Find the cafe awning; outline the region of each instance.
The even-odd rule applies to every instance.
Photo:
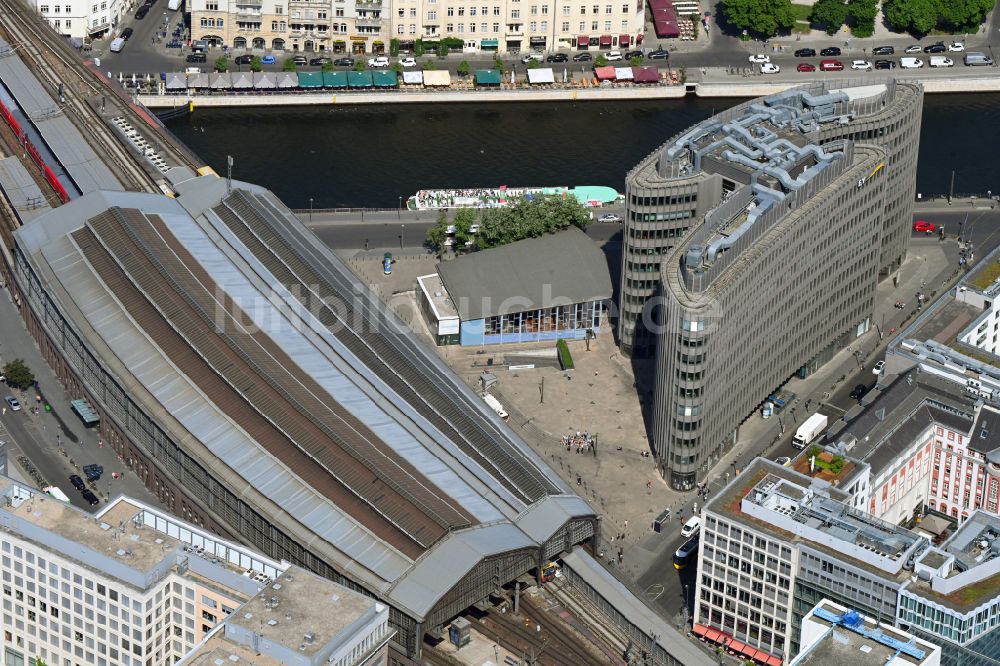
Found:
[[[200,73],[192,75],[188,79],[188,87],[194,89],[203,89],[209,87],[209,75],[206,73]]]
[[[298,72],[298,87],[304,89],[315,89],[323,87],[323,72]]]
[[[632,67],[615,67],[615,76],[616,80],[621,81],[631,81],[633,77]]]
[[[499,45],[499,39],[482,39],[480,43],[481,48],[497,48]]]
[[[296,73],[292,72],[282,72],[277,74],[277,87],[280,89],[298,88],[298,77]]]
[[[606,47],[604,46],[610,47],[613,42],[613,36],[609,34],[606,34],[599,37],[599,43],[601,47]]]
[[[432,70],[423,72],[423,82],[425,86],[448,87],[451,85],[450,73],[446,70]]]
[[[368,71],[358,72],[352,71],[348,73],[348,83],[351,88],[368,88],[373,87],[374,84],[372,76],[372,72]]]
[[[89,403],[86,400],[79,399],[71,401],[71,407],[79,416],[86,426],[90,426],[99,422],[99,416]]]
[[[577,37],[577,47],[587,47],[589,44],[589,35],[581,35]]]
[[[632,67],[633,80],[637,83],[659,83],[659,71],[657,67],[653,66],[644,66],[640,67]]]
[[[476,71],[476,85],[500,85],[501,81],[501,73],[495,69],[481,69]]]
[[[658,37],[665,38],[669,38],[678,37],[680,34],[676,21],[665,19],[655,20],[654,27],[655,31]]]
[[[169,91],[176,90],[186,90],[188,86],[187,76],[181,72],[174,72],[172,73],[168,73],[166,77],[165,89]]]
[[[631,38],[629,34],[620,34],[618,41],[619,46],[625,47],[629,46],[631,42]]]
[[[424,84],[424,73],[420,71],[403,71],[403,83],[409,85],[420,84]]]
[[[532,47],[539,46],[545,46],[546,42],[546,37],[542,36],[532,36],[529,38],[529,42]]]
[[[332,71],[330,72],[323,72],[323,84],[325,88],[329,88],[340,89],[348,87],[348,73],[344,71]]]
[[[767,666],[782,666],[782,662],[781,658],[771,655],[766,658],[766,662]]]
[[[276,86],[275,74],[268,72],[258,72],[253,74],[253,85],[254,89],[261,90],[274,89]]]
[[[616,76],[616,70],[614,66],[595,67],[594,72],[599,81],[614,80]]]
[[[228,90],[232,88],[232,78],[228,72],[223,72],[221,73],[213,73],[209,75],[209,87],[213,90]]]
[[[243,90],[251,89],[253,85],[252,72],[240,72],[232,74],[232,86],[234,89]]]
[[[532,84],[549,84],[554,83],[554,74],[552,68],[538,68],[536,69],[528,69],[527,72],[528,82]]]
[[[387,88],[398,87],[399,84],[398,77],[395,71],[376,70],[372,74],[374,86],[378,88]]]

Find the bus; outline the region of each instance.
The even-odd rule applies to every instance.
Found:
[[[70,499],[62,490],[55,486],[47,486],[42,489],[45,493],[54,498],[67,503],[67,504],[72,503]]]
[[[699,536],[696,535],[683,544],[675,553],[673,557],[673,565],[675,569],[679,571],[683,569],[697,558],[699,542]]]

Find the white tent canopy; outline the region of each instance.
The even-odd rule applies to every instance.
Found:
[[[552,68],[539,68],[535,69],[527,69],[528,82],[532,84],[549,84],[554,83],[554,76]]]
[[[185,74],[181,72],[175,72],[166,74],[166,82],[165,86],[166,90],[183,90],[187,89],[188,85],[187,79]]]
[[[198,89],[209,88],[209,75],[206,73],[198,73],[190,76],[188,80],[188,87]]]
[[[422,84],[424,80],[422,71],[404,71],[402,74],[404,84],[412,85],[417,84]]]
[[[282,89],[293,88],[298,88],[298,78],[295,72],[283,72],[278,75],[277,87]]]
[[[209,84],[211,89],[216,90],[227,90],[232,88],[232,80],[231,75],[227,72],[223,72],[221,73],[214,73],[209,75]]]
[[[448,87],[451,83],[450,73],[445,70],[423,71],[424,86],[433,86]]]
[[[633,72],[631,67],[615,67],[616,76],[616,80],[620,81],[629,80],[633,80]]]
[[[267,72],[258,72],[253,74],[253,87],[258,90],[265,89],[274,89],[276,86],[275,78],[274,74]]]
[[[240,72],[232,74],[232,87],[235,89],[250,89],[253,85],[253,78],[251,72]]]

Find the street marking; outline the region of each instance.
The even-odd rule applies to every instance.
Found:
[[[664,590],[664,586],[661,584],[651,584],[645,591],[645,595],[652,601],[656,600],[663,594]]]

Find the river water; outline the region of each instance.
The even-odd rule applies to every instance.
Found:
[[[680,100],[601,103],[573,103],[402,105],[314,108],[197,109],[192,116],[167,122],[167,127],[221,174],[225,173],[226,155],[234,157],[233,177],[270,188],[291,208],[319,207],[394,207],[418,189],[499,185],[607,185],[623,192],[626,171],[673,134],[740,100],[688,98]],[[1000,192],[1000,170],[989,166],[1000,150],[1000,94],[926,95],[925,99],[917,188],[925,197],[949,193],[951,171],[955,171],[954,193]]]

